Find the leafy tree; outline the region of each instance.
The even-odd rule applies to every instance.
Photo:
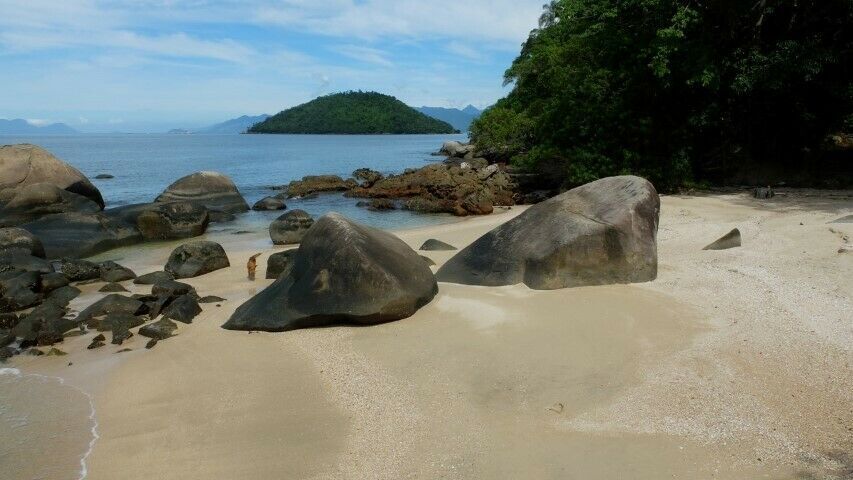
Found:
[[[504,78],[514,89],[472,125],[472,139],[486,151],[531,169],[552,168],[567,187],[607,175],[630,173],[646,176],[663,189],[675,188],[694,177],[722,181],[731,170],[746,163],[782,169],[801,166],[811,160],[827,134],[844,128],[853,116],[853,0],[556,0],[545,6],[539,28],[533,31]]]
[[[394,97],[374,92],[351,91],[321,97],[309,102],[281,112],[250,128],[249,133],[335,134],[404,134],[457,133],[451,125],[423,114],[408,106]]]

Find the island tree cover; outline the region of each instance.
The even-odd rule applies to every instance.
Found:
[[[853,100],[853,0],[556,0],[546,6],[539,23],[504,76],[514,89],[472,125],[472,138],[482,150],[526,168],[551,172],[567,187],[610,175],[632,173],[648,177],[660,188],[671,190],[694,179],[724,181],[730,171],[746,164],[759,168],[796,168],[820,159],[815,153],[828,134],[850,129]]]
[[[351,91],[320,97],[307,103],[285,110],[250,128],[248,133],[332,134],[441,134],[456,133],[455,129],[447,123],[427,116],[406,105],[394,97],[374,92]]]

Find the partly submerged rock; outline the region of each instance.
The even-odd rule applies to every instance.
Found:
[[[28,144],[8,145],[0,147],[0,190],[13,189],[39,183],[45,183],[54,185],[64,190],[87,198],[97,204],[101,210],[105,206],[102,196],[98,189],[81,172],[59,159],[43,148]]]
[[[352,179],[345,180],[336,175],[316,175],[314,176],[306,176],[299,180],[292,181],[285,187],[288,197],[292,198],[303,197],[315,193],[321,192],[344,191],[352,189],[358,185],[356,181]]]
[[[273,196],[268,196],[258,201],[252,206],[252,210],[259,211],[270,211],[283,210],[287,208],[287,206],[283,199]]]
[[[309,230],[298,251],[289,274],[280,278],[269,287],[237,309],[225,325],[225,329],[281,331],[339,323],[373,324],[406,318],[430,301],[438,291],[433,274],[416,252],[398,238],[386,232],[356,223],[338,214],[331,213],[324,216]]]
[[[271,240],[276,245],[299,244],[307,232],[315,222],[307,212],[297,209],[284,214],[271,223],[269,229]]]
[[[702,250],[722,250],[734,248],[741,246],[741,232],[736,228],[706,247]]]
[[[658,194],[650,182],[636,176],[620,176],[600,179],[533,206],[517,217],[492,230],[461,251],[442,266],[436,274],[438,280],[444,282],[491,286],[509,285],[523,283],[533,289],[553,289],[579,286],[652,281],[657,275],[657,250],[656,237],[660,206]]]
[[[270,255],[267,260],[266,279],[277,279],[291,267],[297,250],[292,249]]]
[[[372,170],[368,168],[359,168],[352,173],[353,178],[354,178],[360,182],[360,186],[364,188],[369,188],[378,181],[384,178],[384,175],[379,172]]]
[[[159,240],[193,238],[205,234],[211,219],[210,212],[204,205],[188,202],[171,202],[152,205],[154,206],[143,211],[136,217],[136,225],[145,240]]]
[[[142,237],[136,228],[124,222],[100,213],[93,214],[71,213],[48,215],[33,222],[20,226],[38,237],[43,243],[47,257],[51,258],[68,257],[80,258],[97,254],[111,249],[135,244],[142,241]]]
[[[422,245],[419,250],[424,251],[446,251],[457,250],[457,248],[449,244],[439,240],[435,239],[427,239]]]
[[[0,228],[0,253],[25,253],[36,257],[45,258],[45,250],[40,240],[35,236],[29,232],[23,229],[14,227],[9,227],[5,228]]]
[[[177,279],[197,277],[230,266],[229,260],[223,247],[217,243],[209,241],[194,241],[179,246],[171,254],[165,267],[165,271],[171,274]]]
[[[174,202],[179,201],[188,202],[203,206],[212,212],[222,212],[226,214],[238,213],[248,211],[249,207],[232,180],[223,174],[216,172],[202,171],[183,177],[170,185],[155,201],[160,202]]]

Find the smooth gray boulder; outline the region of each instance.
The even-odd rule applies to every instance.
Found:
[[[102,209],[105,205],[102,196],[98,189],[81,172],[59,159],[43,148],[28,144],[8,145],[0,147],[0,191],[40,183],[46,183],[54,185],[66,191],[88,198]],[[4,199],[0,198],[0,203],[5,203]]]
[[[141,242],[142,238],[138,230],[132,226],[114,218],[110,218],[102,213],[91,214],[75,213],[66,213],[45,216],[33,222],[20,226],[42,240],[47,258],[73,257],[77,258],[88,257],[115,248],[137,244]]]
[[[427,239],[422,245],[419,250],[424,251],[446,251],[457,250],[457,248],[449,244],[436,239]]]
[[[273,254],[268,257],[266,273],[265,279],[277,279],[293,264],[293,260],[297,251],[294,249]]]
[[[285,201],[283,199],[272,196],[268,196],[256,202],[252,207],[252,210],[259,211],[270,211],[283,210],[287,208]]]
[[[164,270],[176,279],[191,278],[206,274],[216,270],[229,267],[230,263],[223,247],[217,243],[209,241],[193,241],[177,247],[170,256]]]
[[[105,212],[109,216],[119,218],[125,222],[136,227],[145,240],[162,240],[192,238],[205,234],[210,221],[210,212],[204,205],[188,202],[172,202],[160,203],[128,205],[109,210]]]
[[[722,250],[734,248],[741,246],[741,232],[736,228],[731,231],[719,239],[703,248],[703,250]]]
[[[8,199],[0,210],[0,226],[15,226],[34,221],[47,215],[76,212],[81,213],[94,213],[101,210],[100,206],[88,198],[62,189],[53,184],[43,183],[36,183],[22,186],[2,192]]]
[[[40,240],[35,236],[29,232],[23,229],[14,227],[8,227],[6,228],[0,228],[0,253],[10,252],[8,253],[21,252],[37,257],[44,258],[45,254],[44,248]]]
[[[297,209],[284,214],[271,223],[269,229],[271,239],[274,245],[281,245],[296,244],[300,243],[307,232],[315,222],[307,212]]]
[[[434,276],[429,268],[414,250],[392,234],[356,223],[336,213],[331,213],[320,218],[308,232],[298,250],[289,273],[275,281],[272,285],[239,307],[223,327],[232,330],[249,330],[282,331],[333,324],[347,323],[364,325],[381,323],[409,317],[432,300],[438,290]]]
[[[181,178],[170,185],[161,195],[156,198],[155,202],[171,202],[182,201],[204,206],[212,212],[221,212],[225,214],[230,214],[244,212],[249,210],[249,206],[231,179],[223,174],[216,172],[202,171]]]
[[[658,194],[650,181],[634,176],[617,176],[598,180],[569,191],[533,206],[517,217],[485,234],[445,263],[435,275],[442,282],[489,286],[512,285],[522,283],[533,289],[556,289],[570,287],[652,281],[657,275],[657,249],[656,238],[660,206]]]

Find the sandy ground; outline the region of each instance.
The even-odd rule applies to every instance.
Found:
[[[260,266],[272,251],[264,232],[246,235],[210,234],[227,249],[233,267],[189,281],[203,294],[228,298],[219,306],[209,304],[192,325],[180,327],[179,334],[148,351],[139,335],[124,345],[133,351],[113,354],[119,347],[85,351],[90,335],[65,341],[66,357],[15,359],[21,370],[59,376],[94,396],[99,438],[87,462],[90,479],[329,478],[366,479],[439,478],[634,479],[853,478],[853,251],[848,251],[853,225],[826,223],[853,212],[853,197],[844,192],[832,198],[794,194],[760,202],[739,194],[663,197],[659,241],[660,278],[650,283],[536,292],[521,286],[487,288],[442,284],[435,300],[409,319],[373,327],[338,327],[273,334],[224,331],[219,327],[235,308],[271,281],[247,281],[244,266],[249,255],[263,251]],[[399,232],[415,248],[430,237],[461,247],[524,209],[513,210],[449,225]],[[161,268],[175,243],[116,251],[106,255],[142,273]],[[736,226],[744,233],[744,247],[726,251],[701,251],[702,247]],[[440,266],[453,252],[425,252]],[[79,309],[94,298],[94,285],[75,304]]]

